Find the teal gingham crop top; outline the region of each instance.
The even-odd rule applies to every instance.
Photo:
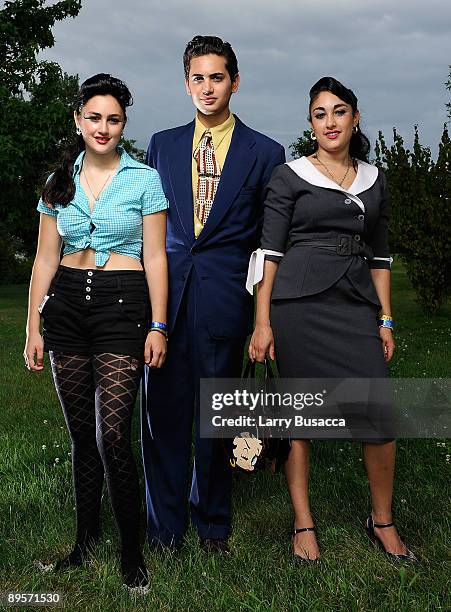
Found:
[[[81,152],[74,164],[73,175],[76,189],[74,198],[66,207],[57,203],[51,209],[40,199],[37,208],[39,212],[56,217],[58,231],[64,243],[64,255],[92,248],[95,252],[95,265],[102,268],[109,258],[111,251],[137,259],[141,258],[143,237],[142,224],[142,216],[168,209],[168,203],[163,191],[159,175],[156,170],[132,159],[122,147],[118,147],[120,158],[120,164],[116,174],[95,203],[92,215],[86,194],[80,184],[80,173],[85,153]]]

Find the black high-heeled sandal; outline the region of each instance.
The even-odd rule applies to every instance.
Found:
[[[319,557],[315,559],[311,559],[307,557],[303,557],[299,555],[294,553],[293,555],[293,559],[295,563],[299,563],[312,564],[319,562]],[[297,533],[309,532],[316,532],[316,527],[307,527],[305,528],[294,528],[294,531],[292,535],[293,540]]]
[[[418,562],[418,559],[412,551],[404,544],[406,548],[406,554],[401,554],[393,553],[386,550],[381,540],[377,535],[374,530],[376,528],[386,528],[395,527],[393,522],[385,524],[374,523],[372,515],[367,518],[365,529],[368,536],[371,541],[375,546],[379,546],[386,555],[399,561]]]

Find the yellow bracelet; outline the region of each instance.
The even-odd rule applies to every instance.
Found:
[[[155,331],[161,334],[165,337],[166,340],[168,340],[168,336],[167,331],[159,328],[154,327],[149,330],[148,333]]]

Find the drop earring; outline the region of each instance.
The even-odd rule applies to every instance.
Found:
[[[81,130],[78,125],[76,129],[76,133],[79,137],[81,134]]]
[[[316,140],[316,136],[313,130],[312,130],[310,134],[310,136],[311,140],[315,141]]]

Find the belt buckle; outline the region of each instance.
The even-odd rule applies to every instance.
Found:
[[[349,256],[352,252],[351,237],[347,235],[339,235],[337,241],[337,254],[341,256]]]

